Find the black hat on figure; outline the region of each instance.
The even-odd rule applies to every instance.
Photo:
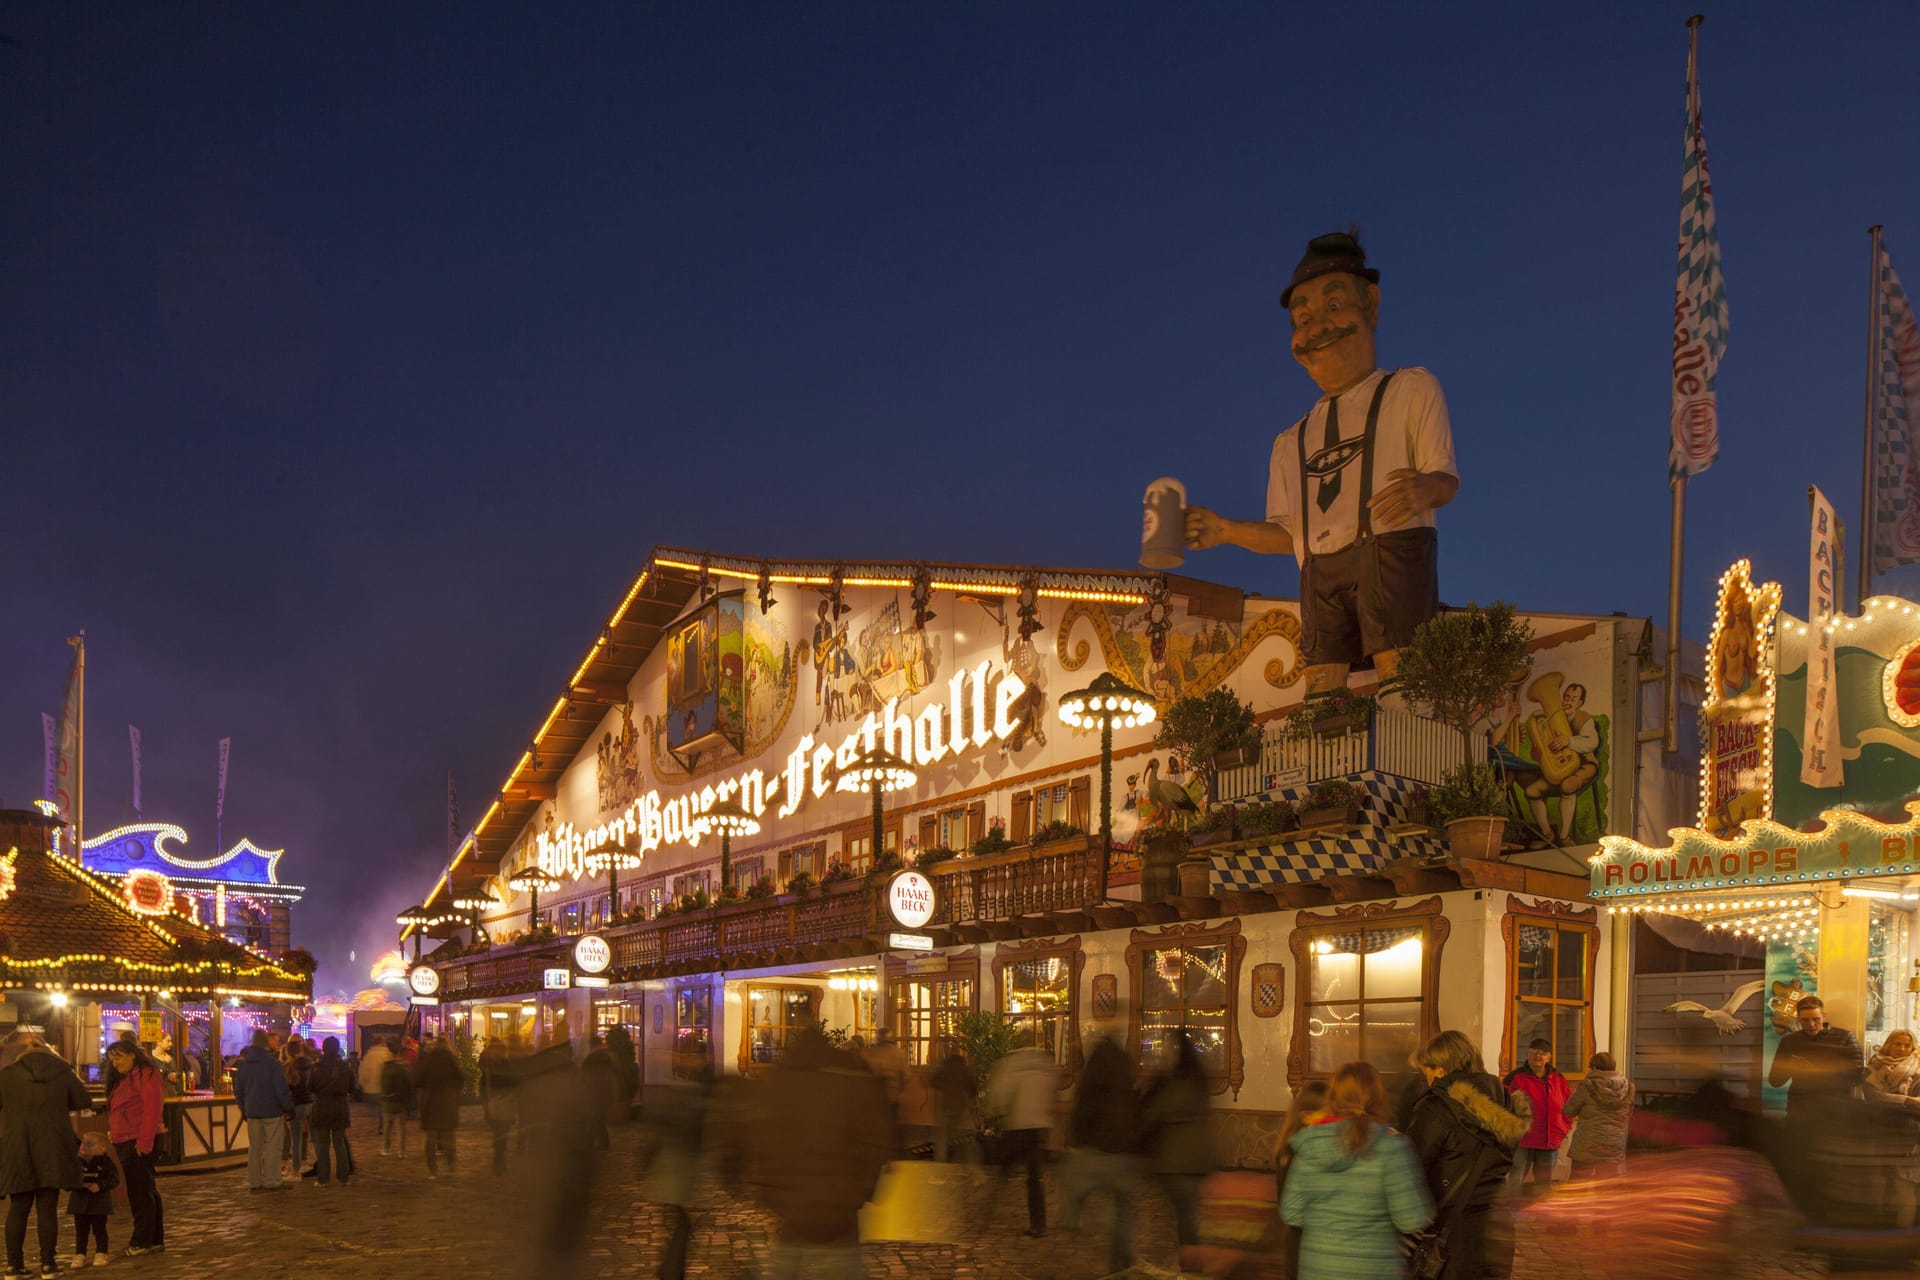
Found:
[[[1293,291],[1301,285],[1319,276],[1336,272],[1356,275],[1373,284],[1378,284],[1381,272],[1366,265],[1365,250],[1352,233],[1330,233],[1313,238],[1293,272],[1290,282],[1280,295],[1281,306],[1288,307]]]

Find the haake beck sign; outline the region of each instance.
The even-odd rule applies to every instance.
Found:
[[[933,917],[935,896],[931,881],[923,874],[910,870],[899,873],[889,882],[888,899],[893,918],[902,926],[909,929],[922,927]]]

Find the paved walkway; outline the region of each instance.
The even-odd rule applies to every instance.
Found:
[[[477,1125],[460,1133],[458,1171],[428,1181],[418,1131],[410,1136],[408,1157],[383,1157],[370,1124],[352,1135],[360,1168],[348,1186],[318,1187],[311,1179],[282,1194],[248,1194],[242,1170],[163,1178],[169,1252],[144,1259],[117,1258],[102,1276],[136,1271],[159,1280],[209,1280],[324,1267],[329,1275],[405,1280],[473,1280],[478,1276],[564,1280],[570,1269],[550,1258],[536,1261],[533,1244],[541,1217],[580,1167],[556,1170],[530,1155],[502,1178],[491,1177],[484,1134]],[[1092,1280],[1106,1274],[1105,1210],[1091,1209],[1086,1233],[1053,1232],[1038,1241],[1025,1236],[1024,1188],[1011,1179],[965,1241],[954,1245],[873,1245],[865,1249],[868,1277],[952,1277],[970,1280]],[[652,1277],[669,1230],[665,1215],[638,1199],[637,1127],[619,1128],[580,1228],[584,1242],[573,1275]],[[713,1187],[699,1215],[687,1274],[712,1280],[752,1280],[763,1273],[770,1230],[765,1214]],[[1144,1276],[1172,1276],[1171,1214],[1158,1194],[1145,1189],[1135,1198],[1133,1215]],[[1579,1280],[1607,1276],[1604,1259],[1583,1258],[1522,1234],[1516,1276],[1524,1280]],[[110,1221],[114,1244],[123,1248],[130,1221],[122,1210]],[[1770,1276],[1818,1276],[1823,1269],[1802,1263]]]

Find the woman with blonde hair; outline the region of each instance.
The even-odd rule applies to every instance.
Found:
[[[1462,1032],[1450,1030],[1439,1033],[1413,1056],[1428,1085],[1413,1109],[1407,1134],[1420,1159],[1435,1206],[1434,1236],[1445,1265],[1439,1273],[1443,1280],[1476,1280],[1485,1275],[1506,1276],[1506,1243],[1491,1240],[1491,1217],[1513,1162],[1515,1148],[1530,1126],[1530,1118],[1516,1114],[1506,1089],[1484,1068],[1478,1047]]]
[[[1380,1075],[1369,1063],[1357,1062],[1340,1067],[1328,1090],[1326,1118],[1303,1128],[1291,1139],[1292,1159],[1280,1208],[1284,1220],[1302,1230],[1297,1280],[1397,1280],[1401,1275],[1401,1236],[1423,1228],[1432,1220],[1433,1206],[1411,1145],[1384,1123],[1388,1102]]]

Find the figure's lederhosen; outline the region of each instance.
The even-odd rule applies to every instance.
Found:
[[[1312,499],[1308,492],[1306,434],[1311,412],[1295,428],[1299,470],[1297,517],[1302,566],[1300,591],[1306,661],[1310,664],[1353,664],[1368,656],[1404,645],[1421,622],[1438,611],[1436,537],[1433,528],[1419,527],[1374,534],[1370,509],[1374,483],[1373,449],[1386,390],[1396,374],[1390,370],[1378,381],[1369,406],[1362,438],[1356,536],[1348,546],[1325,554],[1310,553]],[[1328,414],[1337,416],[1337,397],[1329,399]]]

